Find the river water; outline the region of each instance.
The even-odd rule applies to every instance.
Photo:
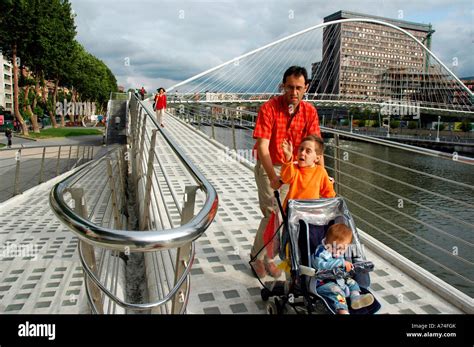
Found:
[[[344,197],[355,220],[356,226],[435,275],[469,295],[474,297],[474,167],[454,160],[442,159],[408,152],[398,149],[367,143],[341,140],[341,156],[340,195]],[[236,129],[236,146],[248,158],[254,142],[251,130]],[[215,127],[215,139],[232,149],[232,129]],[[327,139],[325,164],[330,176],[334,177],[333,139]],[[201,130],[211,136],[211,128],[203,126]]]

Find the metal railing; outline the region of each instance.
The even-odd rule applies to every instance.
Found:
[[[470,211],[474,210],[474,159],[462,156],[455,152],[447,153],[329,128],[321,127],[326,139],[325,165],[330,175],[335,178],[336,192],[345,198],[359,228],[383,242],[399,253],[473,298],[474,275],[473,271],[474,257],[474,215]],[[217,104],[212,107],[186,107],[182,113],[175,109],[174,114],[183,121],[192,125],[237,153],[250,153],[255,141],[252,137],[253,127],[246,126],[240,135],[235,128],[221,124],[219,129],[215,125],[225,112],[224,108],[218,110]],[[238,118],[235,110],[226,116],[235,118],[231,122],[236,123]],[[244,159],[252,160],[247,154]]]
[[[257,116],[257,112],[253,112],[220,105],[206,103],[200,104],[179,105],[170,109],[171,114],[194,126],[199,130],[210,136],[214,140],[218,141],[231,150],[238,152],[241,150],[246,151],[254,146],[255,141],[252,136],[252,133]],[[226,128],[231,130],[231,133],[224,136],[219,136],[217,128]],[[250,155],[246,155],[247,160],[254,163],[254,158]]]
[[[68,145],[56,146],[45,146],[25,147],[13,149],[4,149],[0,151],[0,171],[1,175],[0,186],[0,201],[4,201],[33,187],[49,180],[82,164],[93,159],[95,151],[96,153],[98,148],[93,146],[73,145]]]
[[[273,96],[281,94],[279,92],[267,93],[211,93],[207,92],[185,93],[181,93],[167,92],[170,104],[177,103],[239,103],[253,103],[257,104],[265,102]],[[394,98],[380,98],[379,96],[373,97],[363,97],[359,95],[341,94],[319,94],[309,93],[305,95],[305,100],[319,106],[323,105],[332,107],[352,105],[357,106],[365,106],[377,109],[381,108],[389,102],[415,103],[415,100],[410,100]],[[451,115],[458,111],[462,114],[467,115],[474,113],[474,108],[471,104],[453,103],[449,104],[419,100],[417,106],[426,112],[439,112],[445,114],[446,116]]]
[[[132,94],[127,115],[127,133],[129,137],[127,148],[115,149],[106,156],[82,168],[53,187],[50,199],[51,205],[57,217],[80,238],[79,253],[86,277],[86,292],[93,312],[100,313],[106,312],[110,313],[121,312],[183,313],[186,308],[190,287],[190,270],[194,257],[194,241],[207,229],[217,213],[218,198],[214,188],[163,129],[159,128],[152,112]],[[146,267],[145,279],[148,287],[148,298],[138,300],[128,296],[127,291],[121,287],[121,277],[126,276],[128,265],[119,259],[131,259],[140,256]],[[164,150],[187,176],[187,182],[196,181],[181,189],[176,189],[163,163],[163,156],[158,154]],[[135,196],[135,211],[138,227],[134,226],[130,203],[124,197],[131,195],[131,190]],[[197,195],[201,190],[204,194],[202,208],[195,215],[194,206]],[[143,268],[143,264],[130,270],[140,272]],[[179,201],[180,194],[184,198],[184,202]]]

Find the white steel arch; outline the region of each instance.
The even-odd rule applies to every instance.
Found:
[[[241,59],[248,57],[273,46],[316,29],[323,28],[327,26],[351,22],[363,22],[383,25],[392,28],[401,32],[408,36],[420,45],[426,53],[433,57],[461,86],[472,98],[474,94],[459,79],[442,61],[421,42],[413,35],[407,31],[395,25],[378,20],[365,18],[355,18],[351,19],[344,19],[323,23],[317,25],[303,30],[296,33],[275,41],[252,51],[244,54],[194,76],[167,88],[167,90],[171,90],[200,78],[230,64],[237,62]]]

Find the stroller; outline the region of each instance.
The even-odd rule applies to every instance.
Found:
[[[267,302],[267,314],[278,314],[293,313],[300,314],[323,313],[336,314],[335,310],[326,298],[316,293],[310,292],[309,287],[310,280],[335,280],[342,278],[352,277],[359,285],[361,294],[369,293],[370,280],[369,273],[374,267],[373,263],[366,260],[354,222],[343,198],[339,197],[314,200],[289,200],[286,215],[282,207],[278,191],[274,191],[283,219],[283,231],[278,230],[274,236],[274,240],[279,241],[279,255],[282,260],[289,262],[291,279],[284,281],[277,281],[262,283],[264,288],[260,291],[262,299]],[[311,256],[322,242],[329,227],[336,223],[344,223],[352,229],[353,239],[350,249],[350,259],[354,266],[352,270],[348,272],[341,268],[329,270],[316,270],[311,267]],[[374,301],[370,306],[355,310],[351,308],[349,297],[347,300],[350,314],[374,314],[382,307],[374,295]]]

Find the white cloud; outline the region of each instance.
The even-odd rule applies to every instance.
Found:
[[[453,56],[460,62],[456,72],[461,76],[474,75],[473,52],[472,5],[470,1],[460,1],[453,4],[450,0],[436,0],[428,2],[415,1],[363,0],[349,3],[341,0],[326,1],[228,0],[166,0],[158,1],[142,0],[138,1],[110,0],[95,1],[89,0],[72,0],[73,8],[77,15],[76,20],[78,39],[86,49],[108,64],[118,79],[118,83],[128,88],[144,85],[146,89],[153,90],[160,86],[183,80],[212,67],[277,39],[322,22],[324,17],[341,9],[394,18],[402,14],[405,20],[425,23],[431,22],[436,32],[433,36],[433,48],[446,64],[450,64]],[[131,66],[125,66],[126,58]]]

